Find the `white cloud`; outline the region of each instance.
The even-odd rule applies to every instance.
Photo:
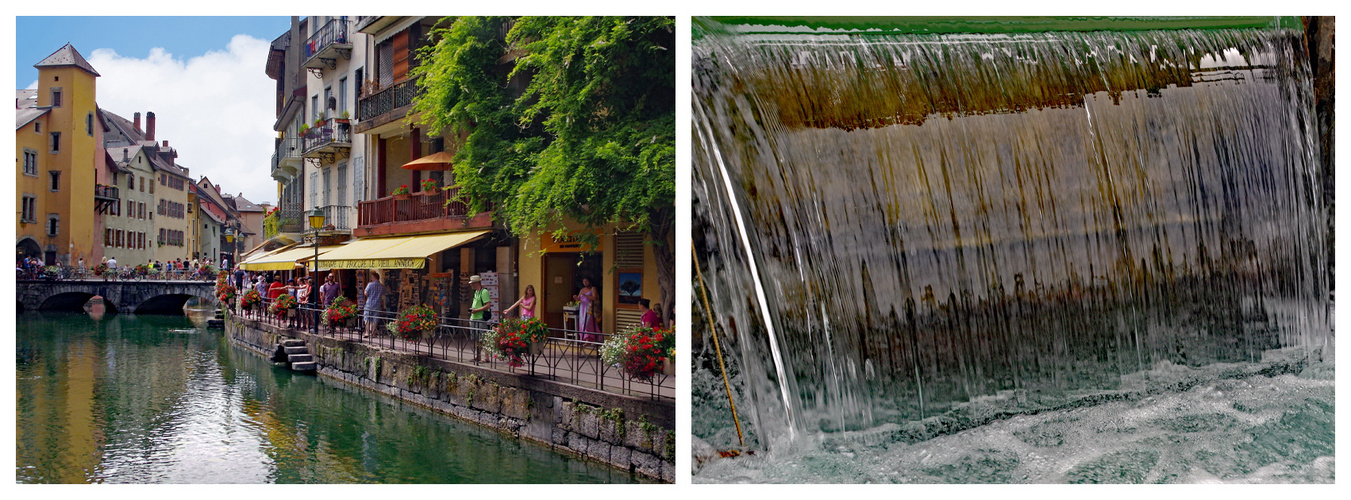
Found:
[[[123,57],[110,49],[96,49],[86,58],[100,74],[96,98],[100,107],[131,120],[135,112],[145,113],[152,110],[156,116],[156,141],[168,140],[179,156],[176,163],[189,168],[194,181],[205,174],[226,193],[241,194],[254,203],[276,202],[276,185],[269,175],[275,133],[270,127],[275,120],[275,82],[264,73],[270,42],[245,35],[235,35],[226,47],[184,60],[156,47],[144,58]]]

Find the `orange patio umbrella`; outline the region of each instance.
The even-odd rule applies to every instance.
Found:
[[[432,171],[441,171],[452,169],[453,157],[448,152],[442,151],[405,163],[402,168],[411,170]]]

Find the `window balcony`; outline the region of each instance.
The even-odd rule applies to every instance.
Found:
[[[363,94],[358,102],[358,116],[359,122],[356,133],[366,133],[372,129],[403,118],[407,115],[413,101],[421,92],[414,79],[408,79],[382,88],[367,95]]]
[[[287,182],[295,178],[303,170],[302,140],[294,137],[280,140],[272,158],[272,177],[279,182]]]
[[[441,191],[436,194],[416,193],[410,195],[390,196],[373,200],[358,202],[358,225],[353,231],[353,235],[358,237],[405,233],[443,231],[466,229],[488,229],[493,227],[491,206],[487,211],[470,215],[467,205],[459,201],[446,203],[446,199],[454,199],[458,190],[452,187],[447,191]]]
[[[94,194],[97,213],[106,214],[109,208],[114,205],[120,203],[119,194],[119,188],[115,186],[96,184]]]
[[[356,207],[337,205],[329,205],[321,208],[325,218],[325,223],[324,230],[329,231],[349,231],[353,229],[352,222],[356,222]]]
[[[303,157],[320,159],[321,164],[333,163],[337,159],[345,158],[350,155],[351,145],[351,126],[347,119],[329,118],[319,123],[313,128],[308,129],[303,135]]]
[[[280,235],[287,234],[300,234],[304,229],[305,215],[299,204],[286,203],[281,208],[265,216],[263,221],[264,239],[270,240]]]
[[[349,38],[350,22],[343,18],[336,18],[330,20],[308,37],[304,47],[305,67],[315,72],[320,72],[324,69],[336,69],[336,63],[339,57],[350,60],[353,46]]]

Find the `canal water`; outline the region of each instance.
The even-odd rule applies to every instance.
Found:
[[[638,481],[628,473],[566,455],[389,398],[317,376],[296,374],[226,341],[219,330],[200,328],[188,317],[115,315],[96,320],[79,313],[24,313],[17,318],[17,480],[22,483],[630,483]]]
[[[1319,168],[1309,68],[1299,32],[1287,29],[986,34],[708,33],[694,47],[693,235],[715,328],[721,333],[746,444],[740,444],[716,363],[706,350],[695,375],[693,433],[714,449],[745,448],[756,456],[718,462],[700,471],[695,481],[1160,482],[1221,480],[1330,481],[1333,349],[1329,208]],[[1240,447],[1278,436],[1290,437],[1284,448],[1248,453]],[[1322,460],[1324,470],[1304,471],[1305,458]],[[1274,463],[1293,467],[1278,474],[1257,471]],[[1265,398],[1274,391],[1299,397]],[[1287,422],[1297,431],[1272,431]]]

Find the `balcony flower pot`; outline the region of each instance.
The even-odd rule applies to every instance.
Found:
[[[675,376],[675,365],[672,359],[668,357],[663,360],[663,366],[662,373],[668,376]]]
[[[546,341],[542,340],[538,341],[532,341],[528,343],[528,352],[530,356],[538,356],[543,353]]]

